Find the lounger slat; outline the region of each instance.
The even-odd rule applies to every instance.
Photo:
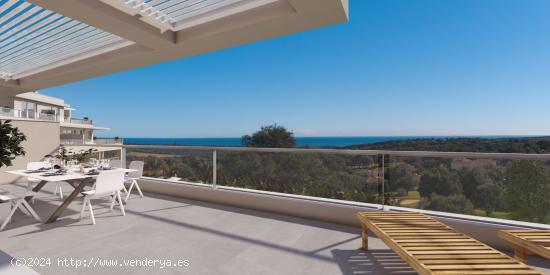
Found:
[[[509,259],[447,259],[441,260],[423,260],[424,265],[429,265],[450,264],[484,264],[503,263],[513,263],[516,261]]]
[[[461,270],[459,271],[441,271],[433,273],[433,274],[442,275],[523,275],[540,274],[542,273],[536,271],[530,270],[509,270],[481,271],[467,271]]]
[[[457,251],[453,251],[453,254],[459,255],[464,254],[482,254],[480,255],[487,254],[498,254],[500,253],[489,249],[490,250],[479,250],[473,251],[465,250]],[[409,253],[413,255],[435,255],[447,253],[450,251],[446,251],[434,250],[432,251],[410,251]]]
[[[425,229],[390,229],[384,231],[389,234],[396,233],[445,233],[454,232],[450,230],[443,230]]]
[[[550,230],[506,230],[506,232],[515,233],[513,234],[522,233],[531,233],[535,232],[544,233],[549,233],[550,235]]]
[[[455,247],[449,246],[450,247],[432,246],[423,246],[421,247],[405,247],[407,250],[412,252],[417,251],[431,251],[435,250],[440,251],[450,251],[448,250],[455,251],[464,251],[469,250],[467,251],[476,250],[487,250],[483,247],[475,246],[470,247],[466,246],[459,246]]]
[[[418,238],[416,239],[412,239],[396,240],[397,243],[417,242],[429,242],[434,243],[441,242],[445,243],[458,242],[463,242],[470,239],[466,238],[458,238],[448,239],[442,238],[444,239],[436,238]]]
[[[363,247],[368,250],[368,230],[372,231],[414,269],[420,274],[459,274],[463,275],[476,274],[492,274],[496,275],[515,274],[542,274],[542,273],[470,237],[465,235],[438,221],[420,213],[386,212],[362,212],[357,215],[363,227]],[[546,235],[539,234],[527,236],[530,238],[541,241],[545,245]]]
[[[505,259],[510,260],[510,257],[500,254],[475,255],[454,255],[442,254],[444,255],[438,254],[440,255],[425,255],[417,256],[417,258],[421,260],[442,259],[463,259],[467,260],[474,259]]]
[[[477,265],[479,264],[465,265],[456,264],[450,265],[430,265],[429,268],[433,270],[485,270],[490,269],[488,270],[495,269],[525,269],[525,265],[523,265],[518,263],[516,264],[485,264]]]
[[[460,248],[474,249],[487,249],[487,247],[485,246],[474,243],[437,243],[433,244],[419,243],[407,243],[403,244],[399,244],[403,247],[410,249],[422,247],[438,248],[445,249],[451,248],[455,248],[460,251]]]

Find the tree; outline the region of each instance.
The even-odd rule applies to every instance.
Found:
[[[289,131],[285,127],[274,124],[275,125],[262,126],[260,130],[251,135],[253,136],[246,135],[242,137],[242,144],[247,147],[277,148],[290,148],[295,147],[296,143],[295,138],[293,132]]]
[[[541,161],[536,161],[520,160],[522,161],[514,161],[507,170],[507,180],[505,181],[507,206],[513,211],[513,216],[517,219],[543,223],[550,223],[550,171]]]
[[[412,166],[405,163],[396,163],[390,167],[389,171],[390,175],[390,182],[389,186],[391,191],[396,191],[401,190],[405,191],[403,195],[406,195],[407,192],[415,189],[419,185],[419,180],[417,176],[415,176],[414,171]]]
[[[469,214],[473,212],[473,206],[471,202],[462,194],[456,194],[448,196],[444,196],[433,193],[431,197],[423,197],[420,202],[420,209],[426,209],[454,213],[465,214]]]
[[[419,193],[421,194],[421,197],[428,197],[435,193],[436,194],[447,196],[455,194],[462,194],[462,186],[460,182],[459,178],[457,174],[452,172],[444,165],[440,165],[439,167],[428,170],[421,178],[419,189]]]
[[[25,155],[24,149],[21,145],[22,142],[26,140],[26,136],[22,133],[21,133],[17,127],[13,127],[10,120],[6,120],[5,122],[0,121],[0,167],[5,166],[11,166],[14,159],[18,156]]]
[[[482,166],[484,167],[477,166],[472,167],[465,167],[458,173],[462,184],[464,195],[468,198],[472,198],[477,191],[478,187],[485,184],[490,184],[495,183],[489,173],[489,170],[493,168],[489,166]]]
[[[498,209],[503,205],[503,196],[504,190],[501,185],[490,182],[476,186],[476,190],[471,199],[475,207],[483,209],[487,213],[488,217],[493,212]]]

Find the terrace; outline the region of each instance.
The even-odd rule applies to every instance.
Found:
[[[127,216],[108,211],[108,200],[95,205],[97,224],[93,227],[88,219],[79,220],[82,199],[78,197],[55,223],[36,223],[19,212],[5,231],[1,232],[0,273],[13,274],[10,259],[44,258],[52,261],[41,266],[19,267],[17,271],[30,274],[115,273],[148,274],[154,273],[233,274],[414,274],[413,270],[377,238],[370,237],[371,251],[361,251],[360,229],[355,214],[359,211],[421,211],[495,248],[509,252],[509,247],[497,237],[497,231],[505,229],[549,229],[544,184],[548,182],[550,155],[411,152],[344,150],[231,148],[155,146],[121,146],[122,140],[93,140],[91,135],[81,139],[69,137],[60,142],[82,149],[115,147],[116,157],[100,150],[100,155],[127,163],[133,160],[144,160],[146,176],[137,181],[146,194],[144,198],[131,197],[126,206]],[[263,40],[345,22],[348,18],[348,0],[210,0],[198,1],[164,0],[93,1],[85,0],[2,0],[0,6],[0,96],[9,98],[22,93]],[[139,266],[107,267],[113,261],[153,259],[188,262],[190,266],[165,269]],[[53,195],[53,185],[48,185],[38,193],[33,206],[43,220],[62,202]],[[58,117],[3,108],[0,113],[3,119],[13,117],[59,121]],[[54,150],[60,143],[56,136],[53,147],[28,146],[35,152],[35,161]],[[61,127],[94,128],[91,120],[70,119]],[[528,264],[550,274],[550,263],[537,257],[531,257]],[[419,181],[431,173],[437,175],[430,178],[433,190],[421,190]],[[511,192],[528,193],[532,201],[514,201]],[[57,260],[85,261],[95,267],[76,267],[74,261],[64,266]],[[24,189],[25,179],[18,179],[17,183],[2,188]],[[4,216],[10,208],[0,206],[0,216]],[[72,190],[69,185],[63,184],[64,190]]]
[[[178,260],[190,260],[190,267],[177,270],[190,274],[408,274],[416,273],[377,238],[370,239],[371,251],[361,251],[360,228],[332,223],[181,198],[147,193],[146,198],[128,202],[126,217],[120,217],[118,213],[108,211],[108,202],[101,203],[96,213],[97,225],[91,227],[89,220],[79,221],[80,202],[73,205],[65,216],[55,224],[36,224],[18,215],[11,229],[1,233],[3,259],[35,257],[48,257],[54,260],[67,258],[85,260],[96,259],[115,260],[148,258]],[[39,274],[71,274],[78,270],[79,274],[93,274],[99,272],[113,272],[112,268],[104,267],[91,268],[61,267],[54,262],[51,267],[32,267]],[[41,193],[35,205],[41,215],[51,212],[57,202],[53,195],[53,189]],[[163,271],[157,268],[133,267],[119,270],[134,274],[147,274]],[[550,266],[542,260],[533,258],[529,264],[550,273]],[[5,215],[5,208],[0,215]]]
[[[97,226],[91,226],[89,220],[79,221],[80,202],[73,205],[62,219],[52,224],[25,224],[30,220],[17,216],[12,229],[0,233],[2,240],[2,252],[12,257],[40,257],[85,259],[98,258],[110,259],[151,258],[178,260],[190,260],[190,268],[177,269],[188,274],[341,274],[349,274],[353,271],[368,270],[377,274],[384,269],[384,259],[395,263],[385,268],[410,269],[380,244],[380,250],[366,254],[360,250],[360,240],[357,228],[252,210],[148,193],[144,199],[129,200],[126,217],[120,217],[118,212],[109,213],[107,208],[96,210]],[[78,272],[82,274],[114,271],[108,268],[75,269],[70,267],[57,267],[55,262],[52,267],[33,268],[41,274],[54,274]],[[52,194],[52,189],[40,194],[34,207],[47,214],[57,202]],[[157,268],[126,268],[121,270],[134,274],[149,274],[163,271]],[[105,206],[107,202],[99,205]]]

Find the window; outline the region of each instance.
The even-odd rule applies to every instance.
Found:
[[[36,108],[36,104],[32,102],[24,101],[16,101],[15,104],[15,109],[16,109],[20,112],[20,116],[26,118],[35,118]]]

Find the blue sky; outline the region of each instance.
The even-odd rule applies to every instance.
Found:
[[[99,126],[107,126],[113,129],[97,134],[103,136],[150,137],[236,137],[252,132],[261,126],[276,123],[292,129],[297,136],[421,135],[550,135],[550,0],[470,0],[452,1],[430,0],[350,0],[350,19],[348,23],[256,43],[43,90],[42,93],[63,98],[75,108],[77,116],[90,116]]]

